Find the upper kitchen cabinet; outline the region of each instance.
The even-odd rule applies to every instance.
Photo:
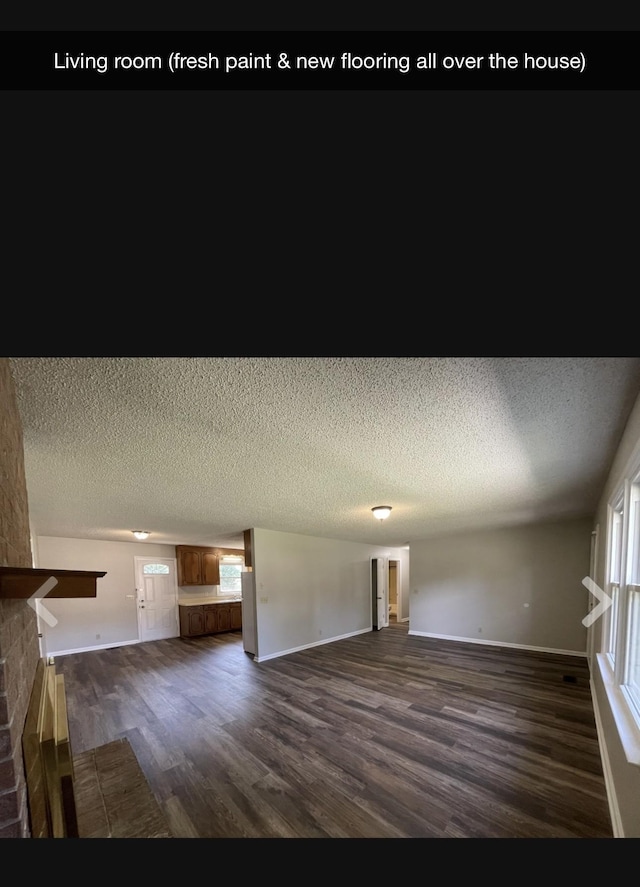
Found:
[[[220,584],[219,557],[218,551],[212,548],[192,546],[176,546],[178,586],[186,586],[203,585],[207,586]]]

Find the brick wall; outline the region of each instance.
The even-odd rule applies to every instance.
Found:
[[[39,654],[35,611],[25,601],[0,599],[0,837],[31,837],[22,749],[22,734]],[[8,358],[0,358],[0,566],[32,567],[29,520],[21,424]]]

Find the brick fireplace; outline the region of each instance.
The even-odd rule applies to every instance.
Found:
[[[39,837],[31,834],[27,798],[26,778],[22,750],[22,735],[37,664],[40,656],[35,612],[25,600],[0,599],[0,838]],[[8,358],[0,358],[0,566],[32,567],[32,556],[21,422]]]

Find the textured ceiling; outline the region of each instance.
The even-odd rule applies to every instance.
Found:
[[[23,426],[30,518],[35,535],[133,542],[132,529],[148,529],[150,542],[242,547],[243,530],[252,527],[358,542],[399,546],[450,531],[592,515],[625,424],[640,389],[640,358],[310,357],[119,357],[107,358],[22,357],[10,359]],[[380,504],[392,505],[391,515],[383,524],[372,518],[371,507]]]

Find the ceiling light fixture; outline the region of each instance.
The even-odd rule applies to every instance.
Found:
[[[371,509],[373,514],[378,520],[382,521],[388,517],[392,510],[390,506],[377,506]]]
[[[143,540],[147,538],[151,534],[147,531],[135,530],[137,531],[132,531],[133,535],[139,540]]]

